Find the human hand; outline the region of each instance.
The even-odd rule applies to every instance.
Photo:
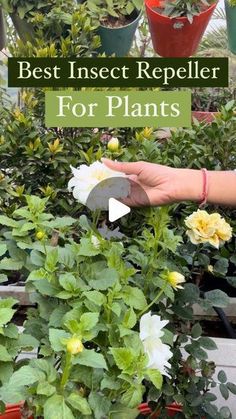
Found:
[[[188,200],[196,201],[200,202],[202,191],[202,175],[199,170],[183,169],[177,169],[166,166],[141,161],[139,162],[125,163],[113,161],[106,159],[102,159],[102,162],[108,167],[113,170],[127,174],[131,181],[131,192],[129,197],[121,201],[128,205],[138,207],[147,205],[146,201],[143,193],[140,193],[140,187],[145,192],[150,206],[158,206]]]

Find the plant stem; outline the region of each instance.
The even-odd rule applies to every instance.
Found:
[[[61,389],[62,390],[63,390],[69,378],[70,371],[71,367],[71,360],[72,356],[71,354],[67,352],[66,355],[65,367],[64,368],[62,377],[60,385]]]
[[[164,285],[157,295],[151,303],[147,306],[145,308],[139,315],[139,317],[140,317],[155,304],[160,298],[164,292],[167,286],[167,280]]]

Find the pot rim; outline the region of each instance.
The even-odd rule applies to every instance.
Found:
[[[117,27],[112,27],[106,26],[101,23],[99,23],[100,27],[105,28],[103,29],[114,30],[118,30],[124,28],[126,28],[132,25],[138,21],[140,19],[141,15],[143,12],[143,7],[139,12],[137,11],[138,13],[136,18],[129,23],[125,25]]]
[[[151,8],[150,5],[146,4],[148,3],[148,0],[145,0],[145,4],[146,8],[150,10],[153,13],[157,15],[163,17],[161,18],[165,19],[169,21],[172,20],[181,21],[179,22],[184,22],[188,21],[188,18],[186,16],[176,17],[172,17],[161,14]],[[201,12],[197,15],[194,16],[194,18],[199,16],[202,15],[206,14],[209,10],[214,9],[217,4],[219,0],[215,0],[213,4],[211,5],[205,10]]]

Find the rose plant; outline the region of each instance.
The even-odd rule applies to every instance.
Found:
[[[55,217],[45,211],[48,198],[41,199],[35,196],[26,196],[26,206],[16,210],[11,217],[1,216],[0,221],[2,226],[0,246],[2,258],[0,262],[1,278],[5,281],[8,272],[13,269],[19,270],[26,279],[26,286],[36,307],[29,310],[22,335],[11,322],[15,300],[1,300],[4,316],[0,344],[7,352],[0,352],[0,361],[5,373],[1,378],[0,396],[4,403],[26,400],[25,410],[36,417],[52,418],[52,414],[71,419],[81,417],[102,418],[135,417],[139,414],[137,408],[145,393],[148,401],[157,400],[152,407],[161,412],[160,417],[166,417],[163,409],[174,400],[182,405],[184,417],[200,416],[226,418],[229,413],[228,409],[219,411],[213,404],[215,398],[210,389],[216,385],[213,375],[215,366],[207,360],[205,349],[215,349],[215,344],[209,338],[201,337],[200,325],[189,326],[193,317],[191,304],[201,300],[198,288],[192,284],[184,284],[184,277],[175,261],[175,253],[182,239],[168,228],[169,220],[167,208],[147,210],[145,221],[146,225],[139,239],[125,236],[120,243],[120,235],[113,231],[92,223],[83,215],[77,220],[70,217]],[[39,349],[37,359],[22,360],[18,358],[21,348],[26,346]],[[224,382],[220,384],[223,391],[235,391],[233,384]],[[188,355],[183,356],[183,348]]]

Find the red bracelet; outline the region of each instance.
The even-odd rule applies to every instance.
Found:
[[[203,175],[203,190],[201,199],[199,207],[200,207],[204,206],[207,202],[208,195],[209,183],[209,178],[207,169],[203,168],[201,171]]]

